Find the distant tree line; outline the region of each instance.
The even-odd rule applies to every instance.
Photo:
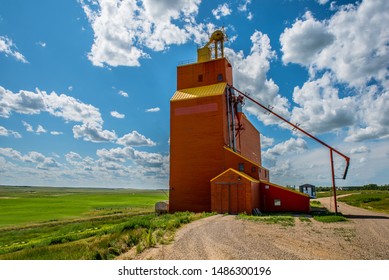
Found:
[[[389,184],[382,185],[372,184],[366,184],[368,185],[358,186],[349,186],[337,187],[337,189],[346,190],[389,190]],[[331,187],[316,186],[316,191],[319,192],[325,191],[329,191],[333,188]]]

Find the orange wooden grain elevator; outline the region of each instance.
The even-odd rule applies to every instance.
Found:
[[[233,85],[232,65],[224,56],[223,46],[224,38],[224,33],[218,29],[212,35],[208,44],[202,48],[198,49],[198,59],[196,63],[177,66],[177,89],[170,101],[170,175],[169,212],[183,211],[204,212],[215,211],[219,213],[229,213],[234,214],[244,212],[251,214],[254,208],[263,211],[274,208],[280,211],[291,211],[295,210],[305,212],[309,211],[309,200],[307,196],[273,184],[269,182],[269,171],[262,166],[261,157],[260,134],[247,118],[242,111],[243,100],[230,89],[229,85]],[[279,204],[280,200],[288,201],[292,191],[304,201],[284,210],[282,205],[294,205],[282,203],[278,209],[273,203]],[[272,189],[276,190],[276,199],[271,195]],[[267,207],[271,204],[272,208]]]

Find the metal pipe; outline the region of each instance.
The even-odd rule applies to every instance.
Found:
[[[236,143],[235,126],[235,114],[232,102],[232,93],[230,96],[231,111],[232,123],[232,127],[233,143],[233,151],[236,152]]]
[[[226,91],[226,97],[227,113],[228,130],[228,136],[229,146],[231,149],[232,143],[231,135],[230,118],[230,109],[229,96],[227,88]]]
[[[334,201],[335,213],[337,216],[338,212],[337,206],[336,193],[335,176],[334,168],[333,155],[333,149],[330,149],[330,156],[331,166],[332,180],[332,184],[334,195]]]
[[[270,109],[252,98],[246,94],[240,91],[231,85],[227,85],[231,88],[235,90],[241,95],[248,99],[254,103],[280,119],[285,122],[292,126],[294,129],[298,130],[309,137],[315,140],[330,150],[331,163],[332,177],[332,181],[334,194],[335,208],[335,212],[337,213],[336,193],[335,178],[333,160],[333,152],[337,153],[339,155],[345,159],[346,163],[345,169],[343,175],[343,179],[346,179],[347,174],[350,163],[350,158],[345,155],[327,144],[321,140],[294,124],[287,120],[283,117],[274,112]]]

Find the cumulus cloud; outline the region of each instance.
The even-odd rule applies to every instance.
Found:
[[[219,4],[217,8],[212,10],[212,14],[213,14],[215,18],[219,20],[222,16],[223,17],[230,15],[232,11],[227,3],[223,3],[225,4]]]
[[[46,133],[47,131],[42,125],[38,125],[38,126],[35,132],[36,132],[36,134]]]
[[[387,86],[389,73],[388,65],[389,57],[389,50],[388,46],[389,30],[385,24],[389,19],[389,2],[384,0],[366,0],[359,4],[340,6],[338,11],[329,19],[321,21],[315,19],[308,11],[303,18],[296,21],[291,28],[286,28],[280,38],[283,54],[282,58],[285,63],[297,63],[319,70],[330,69],[336,76],[339,81],[347,83],[354,87],[363,86],[372,79]]]
[[[102,161],[99,162],[121,162],[123,163],[127,161],[133,161],[137,164],[144,167],[159,167],[159,168],[163,167],[164,161],[165,161],[164,157],[160,154],[156,153],[152,153],[141,151],[136,150],[133,148],[128,146],[123,148],[103,149],[97,150],[96,153]]]
[[[117,140],[117,144],[119,144],[125,146],[155,146],[156,144],[155,142],[136,131],[132,131],[132,132],[125,135]]]
[[[353,142],[358,142],[371,139],[385,139],[389,137],[389,117],[388,113],[389,103],[389,91],[384,91],[382,94],[376,86],[371,86],[369,91],[360,95],[355,97],[358,103],[358,107],[354,112],[359,120],[356,124],[351,127],[346,138],[346,141]]]
[[[290,138],[290,139],[278,144],[273,147],[268,149],[262,153],[263,158],[266,160],[267,164],[271,167],[275,166],[275,164],[277,161],[277,157],[282,156],[288,154],[298,153],[306,150],[307,149],[307,145],[306,141],[301,138]]]
[[[0,136],[12,136],[16,138],[21,138],[22,136],[18,132],[11,130],[9,130],[2,126],[0,126]]]
[[[155,108],[150,108],[145,110],[145,112],[159,112],[160,110],[160,108],[158,107],[153,107]]]
[[[338,6],[333,16],[325,20],[316,20],[309,11],[289,28],[286,28],[280,38],[283,54],[282,59],[285,64],[292,63],[300,64],[309,70],[310,78],[303,86],[294,88],[293,99],[297,105],[292,111],[292,120],[299,123],[312,132],[322,133],[343,127],[347,132],[346,141],[357,142],[372,139],[384,139],[389,137],[389,121],[387,115],[387,109],[389,105],[388,93],[389,83],[389,30],[385,24],[389,19],[389,2],[381,0],[374,1],[366,0],[360,3]]]
[[[275,139],[270,137],[264,136],[266,135],[261,134],[260,138],[261,144],[261,149],[263,149],[273,146],[274,142]]]
[[[0,36],[0,52],[3,52],[6,56],[10,56],[13,57],[19,61],[24,63],[28,63],[28,62],[24,56],[19,52],[18,53],[17,48],[13,41],[6,36]]]
[[[22,121],[23,126],[26,128],[26,131],[34,133],[38,135],[40,135],[42,133],[46,133],[47,131],[42,125],[38,125],[36,129],[33,128],[33,126],[25,121]],[[61,132],[53,131],[49,132],[53,135],[57,135],[62,134]]]
[[[338,88],[334,87],[330,74],[326,73],[319,79],[306,82],[302,87],[295,87],[293,94],[293,100],[298,106],[293,107],[291,122],[300,124],[303,129],[313,133],[322,133],[354,124],[356,120],[355,110],[349,110],[357,106],[355,99],[351,97],[340,98]]]
[[[121,119],[125,118],[125,114],[118,113],[117,111],[114,111],[110,112],[110,113],[112,117]]]
[[[94,42],[91,50],[88,56],[89,60],[96,66],[140,66],[140,59],[150,57],[148,50],[157,51],[163,51],[173,44],[183,44],[191,37],[190,28],[193,28],[194,17],[198,12],[199,5],[202,0],[165,0],[161,1],[145,0],[141,1],[131,0],[102,0],[98,2],[85,0],[80,0],[81,5],[94,31]],[[179,27],[177,22],[183,23],[185,27]]]
[[[256,30],[250,38],[252,45],[250,52],[246,57],[242,51],[235,52],[233,49],[226,48],[225,52],[230,61],[233,66],[234,81],[234,85],[240,90],[248,93],[255,99],[265,106],[270,105],[280,114],[286,117],[290,116],[288,110],[289,104],[287,99],[278,93],[279,88],[272,79],[267,78],[267,73],[270,68],[270,61],[275,58],[276,54],[271,48],[269,36]],[[267,115],[255,105],[247,102],[244,108],[246,111],[255,116],[260,120],[267,125],[280,122],[271,115]]]
[[[282,59],[285,64],[290,62],[297,63],[304,65],[309,65],[316,56],[319,56],[320,52],[327,46],[331,44],[336,38],[330,33],[324,23],[315,20],[310,12],[306,12],[302,20],[297,20],[291,28],[286,28],[279,38],[282,46],[282,50],[283,54]]]
[[[73,132],[74,136],[76,139],[81,138],[86,141],[95,142],[109,142],[113,141],[117,139],[117,134],[113,131],[104,130],[100,124],[98,123],[85,123],[81,125],[75,125],[73,128]]]
[[[61,166],[61,164],[57,162],[54,158],[50,157],[47,157],[40,153],[35,151],[32,151],[24,155],[23,155],[18,151],[11,148],[0,148],[0,155],[19,161],[36,164],[35,165],[35,167],[39,169],[47,170],[53,168],[57,168]]]
[[[84,103],[70,96],[53,92],[49,94],[38,89],[34,92],[22,90],[17,93],[15,93],[0,86],[0,117],[9,118],[12,112],[23,114],[38,114],[42,112],[46,112],[54,116],[59,117],[67,121],[80,122],[82,125],[75,125],[73,128],[74,137],[94,142],[112,141],[116,139],[116,133],[113,131],[103,130],[103,122],[99,109],[90,104]],[[33,132],[34,130],[30,124],[23,122],[27,130]],[[42,133],[46,131],[41,125],[35,132]]]

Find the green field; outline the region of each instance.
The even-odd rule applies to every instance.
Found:
[[[105,189],[26,187],[15,187],[1,186],[0,191],[0,259],[43,259],[47,260],[54,259],[112,259],[125,252],[132,249],[137,253],[158,243],[164,243],[170,241],[176,228],[193,220],[209,215],[210,214],[196,214],[187,212],[157,216],[153,213],[155,202],[168,199],[166,193],[160,190]]]
[[[388,213],[389,214],[389,190],[349,190],[345,191],[337,191],[337,196],[346,194],[350,195],[343,197],[338,197],[337,200],[346,203],[350,205],[367,209],[372,211]],[[324,197],[332,196],[332,192],[327,191],[325,192],[321,192],[317,193],[317,198]]]
[[[155,202],[169,199],[164,191],[148,190],[120,189],[100,189],[78,188],[18,187],[0,186],[0,227],[17,226],[28,224],[57,221],[66,219],[87,218],[112,214],[133,214],[153,211]]]
[[[363,208],[374,211],[388,213],[389,215],[389,191],[382,191],[364,190],[366,191],[361,191],[357,193],[352,194],[349,196],[338,198],[338,201],[344,202],[350,205]]]

